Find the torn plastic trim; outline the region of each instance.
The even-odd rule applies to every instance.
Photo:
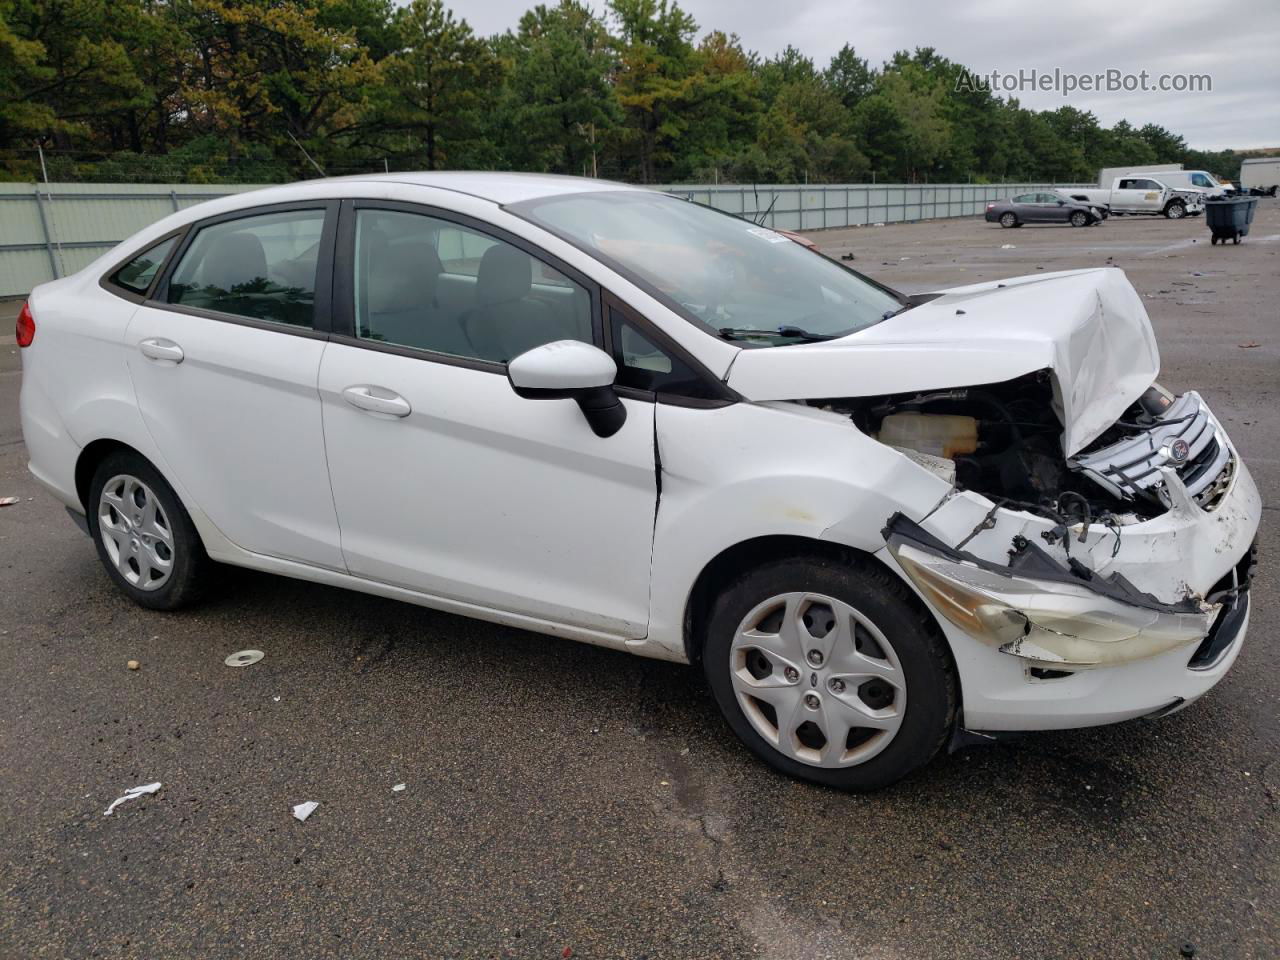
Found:
[[[1170,605],[1138,590],[1118,575],[1101,577],[1077,563],[1067,568],[1032,543],[1018,538],[1007,568],[944,544],[901,513],[893,514],[883,531],[888,548],[905,573],[937,611],[965,633],[1008,654],[1049,667],[1079,669],[1122,664],[1152,657],[1200,640],[1208,633],[1221,605],[1201,602],[1189,597]]]

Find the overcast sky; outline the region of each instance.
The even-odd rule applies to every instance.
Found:
[[[680,6],[697,19],[700,37],[713,28],[741,35],[744,46],[767,56],[791,43],[822,65],[847,41],[876,66],[900,49],[928,46],[979,73],[1059,69],[1086,75],[1113,69],[1135,74],[1210,74],[1212,93],[1072,93],[1023,92],[1016,95],[1025,106],[1050,110],[1065,103],[1094,113],[1105,126],[1124,118],[1138,126],[1153,121],[1185,137],[1191,147],[1204,149],[1280,147],[1280,7],[1275,0],[1167,0],[1160,2],[1082,0],[1035,4],[1048,16],[1029,16],[1026,0],[924,0],[681,0]],[[483,36],[513,28],[533,0],[445,0]],[[605,3],[597,0],[590,4],[600,13]]]

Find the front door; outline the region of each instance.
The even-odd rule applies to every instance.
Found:
[[[329,312],[328,282],[332,228],[337,211],[322,203],[303,208],[240,211],[196,226],[152,300],[139,307],[128,325],[129,366],[141,414],[164,460],[164,469],[227,538],[247,551],[341,570],[342,563],[336,515],[328,483],[319,397],[316,388]]]
[[[346,317],[347,336],[336,335],[324,354],[319,377],[329,468],[347,567],[355,575],[472,605],[620,636],[641,637],[647,630],[650,555],[656,498],[653,403],[628,399],[625,426],[611,438],[597,438],[573,400],[527,400],[516,396],[505,375],[506,360],[536,345],[566,338],[600,343],[600,294],[590,282],[527,246],[477,223],[414,207],[352,203],[336,260],[350,272],[338,276],[337,312]]]

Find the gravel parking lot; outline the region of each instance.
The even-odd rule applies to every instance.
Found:
[[[1240,246],[1212,247],[1203,220],[1112,219],[1097,227],[1004,229],[973,219],[813,233],[823,251],[910,293],[1004,276],[1106,264],[1123,268],[1144,298],[1162,343],[1164,384],[1203,392],[1251,465],[1267,506],[1251,633],[1234,672],[1197,705],[1159,722],[1033,736],[945,756],[914,778],[878,795],[848,796],[782,779],[753,760],[727,732],[697,672],[318,586],[230,570],[216,598],[187,614],[153,614],[133,606],[111,586],[87,540],[28,475],[17,415],[20,363],[11,338],[0,352],[0,494],[21,500],[0,510],[0,675],[8,681],[0,715],[0,957],[300,957],[867,958],[1177,958],[1187,943],[1204,959],[1280,956],[1280,720],[1274,658],[1280,658],[1280,533],[1280,204],[1264,199],[1251,234]],[[101,814],[127,787],[161,780],[162,791]],[[243,647],[267,652],[260,664],[231,670],[222,659]],[[289,807],[309,799],[321,805],[305,824],[293,820]],[[6,330],[19,305],[0,304]]]

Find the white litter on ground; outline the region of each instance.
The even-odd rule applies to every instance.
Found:
[[[1012,244],[1003,244],[1000,249],[1016,249],[1016,245]]]
[[[104,812],[104,816],[111,815],[114,809],[120,804],[148,794],[153,794],[159,791],[162,785],[160,781],[129,788],[124,795],[123,795],[112,802]]]
[[[291,809],[294,817],[302,823],[319,807],[319,802],[310,801],[296,805]]]
[[[0,499],[0,507],[12,505],[19,502],[19,497],[4,497]]]
[[[225,665],[232,667],[241,667],[253,664],[263,659],[265,655],[262,651],[250,649],[236,652],[228,656],[224,661]]]
[[[406,789],[406,783],[398,783],[391,788],[395,792],[400,792]]]

